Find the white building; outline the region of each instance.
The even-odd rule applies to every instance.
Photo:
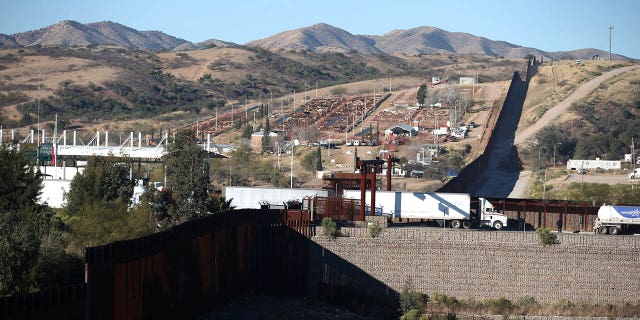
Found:
[[[606,160],[600,160],[598,157],[594,160],[575,160],[569,159],[567,162],[567,169],[570,170],[584,169],[588,169],[595,170],[593,169],[614,170],[621,170],[621,161],[617,160],[616,161]]]

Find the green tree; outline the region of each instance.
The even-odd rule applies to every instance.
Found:
[[[311,171],[318,170],[322,170],[322,166],[321,151],[320,147],[316,147],[318,148],[313,152],[310,152],[306,154],[302,160],[301,165],[301,166],[307,170]]]
[[[270,122],[269,117],[266,117],[265,122],[265,132],[270,132]]]
[[[212,213],[221,212],[234,209],[236,207],[232,205],[232,199],[227,199],[223,196],[217,196],[215,197],[211,197],[207,203],[207,205],[208,211]]]
[[[168,188],[172,191],[172,196],[175,206],[163,220],[171,225],[178,224],[207,214],[207,208],[208,190],[210,182],[209,173],[209,161],[206,152],[197,145],[194,132],[191,130],[184,130],[176,133],[174,142],[169,145],[163,160],[166,170]]]
[[[0,296],[19,293],[26,293],[35,288],[35,284],[34,267],[38,259],[38,255],[40,244],[38,224],[36,215],[28,209],[10,209],[2,212],[0,220]]]
[[[613,160],[618,158],[627,151],[627,145],[622,141],[612,136],[600,133],[584,136],[577,143],[575,151],[575,157],[579,159],[594,159],[597,157],[606,160]]]
[[[84,172],[75,176],[71,184],[69,192],[66,194],[67,204],[62,213],[62,218],[71,228],[74,248],[79,254],[85,246],[93,246],[142,236],[153,232],[152,211],[143,206],[139,208],[130,208],[130,202],[133,191],[133,181],[128,177],[131,164],[129,159],[110,157],[91,157]]]
[[[17,144],[1,144],[0,149],[0,182],[0,240],[0,296],[9,294],[24,293],[49,285],[59,285],[72,283],[82,280],[62,275],[76,272],[78,276],[82,274],[81,263],[77,257],[73,257],[64,251],[65,241],[59,224],[54,223],[53,211],[46,206],[37,204],[37,199],[42,187],[42,179],[39,171],[34,169],[34,163],[18,151]]]
[[[253,130],[252,126],[248,125],[246,125],[243,130],[241,137],[247,139],[251,139],[252,133],[253,135]]]
[[[35,172],[35,162],[28,161],[23,154],[19,153],[17,145],[9,144],[0,144],[0,210],[12,210],[25,207],[36,207],[36,200],[40,193],[42,180],[40,172]]]
[[[18,152],[18,147],[14,144],[1,144],[0,149],[0,182],[0,234],[0,296],[10,294],[29,291],[34,285],[33,267],[37,260],[40,243],[38,226],[40,223],[38,215],[41,211],[36,201],[41,189],[42,180],[39,171],[35,171],[34,164]]]
[[[265,152],[271,149],[272,148],[271,144],[270,131],[270,124],[269,117],[265,117],[265,126],[264,133],[263,137],[261,141],[262,151]]]
[[[423,105],[425,104],[425,100],[427,96],[427,87],[425,84],[421,84],[419,88],[418,89],[416,98],[418,106],[419,105]]]
[[[404,285],[399,297],[400,307],[400,311],[403,315],[412,310],[417,310],[420,312],[422,312],[427,304],[428,296],[424,294],[411,289],[411,285],[408,281]]]
[[[86,169],[80,174],[76,175],[71,183],[70,190],[65,196],[67,201],[66,212],[69,216],[74,216],[81,215],[85,213],[82,209],[86,204],[90,203],[103,202],[104,204],[113,203],[128,205],[133,192],[133,188],[134,182],[129,179],[129,170],[131,166],[130,160],[126,159],[111,157],[89,157]]]

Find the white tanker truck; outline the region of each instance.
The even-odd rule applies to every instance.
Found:
[[[594,224],[594,233],[607,234],[615,235],[629,231],[633,226],[640,226],[640,206],[612,206],[604,205],[599,209],[597,218]]]

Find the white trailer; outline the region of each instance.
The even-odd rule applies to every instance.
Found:
[[[260,209],[261,204],[266,204],[281,205],[291,200],[297,200],[301,202],[303,198],[317,196],[324,197],[328,196],[328,190],[306,189],[276,188],[270,187],[263,188],[255,187],[228,186],[224,188],[224,195],[227,200],[232,199],[231,205],[238,209],[244,209],[248,208],[255,209]]]
[[[640,206],[611,206],[605,205],[600,207],[597,218],[594,224],[594,231],[595,233],[616,235],[620,233],[628,231],[632,226],[640,226]]]
[[[464,227],[469,229],[472,221],[482,226],[487,226],[498,230],[507,226],[507,216],[495,211],[491,203],[483,198],[479,198],[479,205],[476,209],[477,217],[475,217],[471,209],[471,198],[469,194],[457,193],[429,193],[382,191],[376,191],[375,215],[390,215],[397,218],[404,218],[423,219],[447,222],[454,228]],[[360,191],[354,190],[344,190],[344,198],[360,199]],[[370,191],[366,192],[365,205],[370,208]]]

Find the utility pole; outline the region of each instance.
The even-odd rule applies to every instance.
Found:
[[[635,171],[636,166],[636,162],[635,149],[634,137],[632,137],[631,150],[631,157],[632,167],[632,171]]]
[[[290,168],[291,172],[290,173],[291,177],[290,178],[290,187],[292,190],[293,186],[293,163],[294,147],[294,143],[292,139],[291,144],[291,153]]]
[[[611,26],[609,28],[609,61],[611,61],[611,50],[612,44],[611,46],[612,40],[611,40],[612,38],[612,31],[614,28],[615,27]]]
[[[553,155],[553,165],[554,169],[556,165],[556,147],[557,145],[561,145],[561,142],[559,142],[554,144]]]

